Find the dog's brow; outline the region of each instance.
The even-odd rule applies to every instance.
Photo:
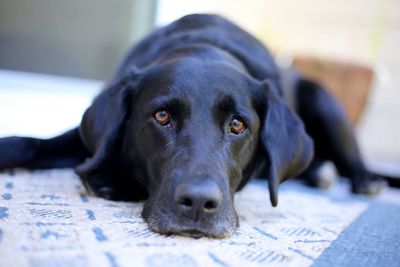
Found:
[[[214,110],[217,120],[219,120],[223,117],[225,118],[231,115],[237,115],[241,117],[245,120],[248,125],[252,125],[255,120],[255,116],[251,108],[244,104],[245,101],[239,102],[235,100],[234,96],[227,94],[223,94],[216,98],[214,106]]]
[[[248,117],[247,115],[249,112],[248,108],[244,104],[237,101],[233,96],[229,95],[225,95],[221,96],[216,99],[214,107],[216,108],[219,113],[225,113],[227,114],[232,113],[245,116]]]
[[[224,95],[218,98],[217,98],[216,102],[217,102],[215,106],[216,106],[218,110],[228,113],[228,112],[232,112],[236,111],[236,103],[234,99],[229,95]]]
[[[156,109],[158,108],[167,106],[170,101],[171,101],[171,98],[167,96],[158,96],[158,97],[150,101],[148,105],[150,109]]]
[[[188,110],[188,104],[181,98],[172,97],[166,96],[162,96],[158,97],[152,101],[151,100],[150,106],[151,110],[155,110],[161,108],[166,108],[170,111],[177,112],[183,112],[184,110]]]

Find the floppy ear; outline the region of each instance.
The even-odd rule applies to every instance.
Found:
[[[77,166],[74,170],[82,177],[86,177],[98,169],[110,159],[112,158],[117,147],[118,139],[122,132],[124,123],[129,113],[129,105],[136,90],[139,75],[135,74],[130,74],[110,86],[99,95],[95,99],[92,104],[85,112],[79,129],[81,138],[83,142],[92,155],[92,157],[87,159],[85,162]]]
[[[305,131],[303,123],[300,119],[284,102],[282,98],[278,93],[276,88],[270,82],[263,82],[264,108],[264,119],[260,135],[267,160],[267,171],[271,204],[276,207],[278,200],[278,187],[279,183],[289,178],[297,175],[307,167],[313,156],[313,141]]]

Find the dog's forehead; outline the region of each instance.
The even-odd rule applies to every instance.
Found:
[[[200,62],[196,60],[186,60],[182,62],[175,62],[171,64],[166,64],[162,66],[158,66],[149,72],[144,79],[143,90],[143,94],[147,101],[157,98],[165,98],[188,99],[194,103],[198,103],[214,105],[228,97],[245,104],[250,104],[251,100],[250,88],[251,84],[247,75],[232,67],[221,63],[207,62]]]

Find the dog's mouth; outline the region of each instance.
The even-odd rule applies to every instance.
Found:
[[[239,225],[238,219],[235,213],[230,216],[226,216],[224,219],[220,218],[219,219],[207,222],[198,222],[183,220],[174,216],[156,216],[157,218],[149,216],[153,218],[147,218],[144,216],[145,220],[152,231],[165,235],[174,235],[194,238],[196,239],[203,238],[222,239],[227,238],[233,235]]]
[[[188,230],[187,230],[175,232],[169,233],[172,235],[178,235],[186,237],[190,237],[195,239],[199,239],[203,237],[214,238],[218,238],[217,236],[211,235],[209,235],[211,234],[197,229],[190,229]]]
[[[159,233],[167,235],[174,235],[193,238],[196,239],[204,238],[217,239],[222,239],[230,237],[234,232],[234,230],[230,231],[222,231],[216,232],[212,231],[208,231],[204,229],[196,228],[190,228],[186,229],[171,229],[168,231],[163,233],[163,231],[158,231],[161,229],[153,229],[153,231],[159,232]]]

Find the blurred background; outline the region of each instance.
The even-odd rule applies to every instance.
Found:
[[[400,162],[400,0],[283,0],[279,1],[267,0],[71,0],[0,0],[0,135],[25,132],[33,127],[32,119],[36,126],[34,134],[60,132],[65,127],[78,123],[81,113],[104,82],[111,77],[130,46],[155,27],[164,25],[186,14],[204,12],[220,14],[232,20],[255,35],[271,49],[282,66],[293,65],[306,75],[321,81],[341,100],[356,128],[364,154],[372,161],[378,159],[382,162]],[[57,109],[65,115],[65,119],[46,132],[46,117],[57,118]],[[27,106],[32,110],[41,111],[40,115],[29,117],[13,112]],[[47,104],[31,107],[27,104],[38,95],[43,99],[47,99]],[[35,94],[29,95],[30,88],[36,89]],[[85,101],[80,101],[79,94],[86,96]],[[58,99],[61,93],[64,105]],[[41,73],[36,75],[27,73]],[[31,124],[23,122],[29,120]]]

